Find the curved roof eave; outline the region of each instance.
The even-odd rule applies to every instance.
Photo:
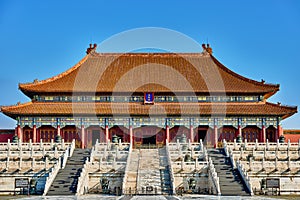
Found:
[[[48,83],[61,78],[65,76],[66,76],[71,73],[75,70],[79,68],[88,58],[90,54],[87,54],[77,63],[75,65],[64,72],[57,75],[44,80],[38,81],[37,79],[32,82],[26,83],[19,83],[18,86],[19,90],[21,90],[26,96],[30,97],[34,96],[32,94],[36,91],[32,91],[31,86],[34,86],[42,84]]]
[[[275,94],[275,93],[279,91],[280,85],[281,84],[273,84],[261,82],[256,81],[252,79],[247,78],[231,70],[224,65],[219,61],[212,55],[210,55],[213,60],[215,63],[215,64],[228,73],[231,74],[236,77],[243,80],[256,85],[261,86],[266,88],[265,94],[264,97],[266,99],[270,97]]]

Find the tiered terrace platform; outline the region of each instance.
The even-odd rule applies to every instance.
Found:
[[[279,179],[280,187],[276,190],[282,194],[300,194],[300,143],[280,143],[279,142],[273,143],[268,142],[264,143],[250,143],[246,140],[242,143],[230,143],[224,142],[224,148],[227,154],[232,160],[234,167],[237,167],[248,183],[254,193],[263,193],[267,192],[266,183],[266,179],[274,178]]]
[[[49,178],[56,171],[64,165],[66,161],[68,156],[72,154],[72,152],[75,146],[75,142],[69,143],[64,143],[63,139],[61,143],[54,143],[53,140],[49,143],[45,143],[44,144],[42,140],[38,143],[24,143],[20,142],[16,143],[12,143],[9,141],[6,143],[0,143],[0,181],[1,187],[0,194],[11,194],[15,192],[19,192],[21,190],[15,188],[15,179],[20,178],[25,178],[29,180],[30,184],[30,192],[35,193],[42,194],[44,190],[46,182]]]
[[[95,145],[92,149],[91,155],[89,159],[86,163],[83,171],[81,177],[78,187],[77,194],[83,194],[84,192],[93,193],[121,194],[121,190],[124,177],[127,160],[129,153],[130,148],[129,143],[120,143],[122,142],[116,144],[112,143],[99,143],[97,141]]]
[[[177,143],[168,143],[166,145],[169,156],[171,167],[170,173],[173,178],[174,186],[177,193],[189,193],[216,194],[220,193],[220,190],[217,175],[211,160],[208,157],[207,151],[200,139],[200,143],[192,143],[188,142],[184,143],[180,143],[177,139]]]

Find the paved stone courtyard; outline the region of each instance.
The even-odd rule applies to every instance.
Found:
[[[250,199],[261,200],[271,200],[282,199],[280,198],[272,198],[264,196],[243,197],[235,196],[224,196],[218,197],[220,196],[200,195],[194,195],[192,196],[175,197],[161,196],[135,196],[131,198],[124,198],[127,200],[169,200],[173,199],[184,200],[194,200],[198,199],[213,200],[246,200]],[[20,199],[24,200],[100,200],[98,199],[105,200],[122,200],[122,197],[109,196],[97,195],[88,195],[84,196],[78,196],[80,197],[72,196],[67,196],[61,197],[57,196],[45,197],[40,196],[36,197],[25,197]],[[20,198],[10,198],[13,199],[18,199]],[[292,198],[291,196],[291,199],[298,199],[296,198]]]

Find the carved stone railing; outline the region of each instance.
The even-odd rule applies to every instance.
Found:
[[[169,148],[169,143],[170,142],[166,141],[166,147],[167,161],[169,169],[170,177],[170,181],[172,189],[172,193],[175,194],[176,194],[175,181],[174,173],[173,170],[171,158]]]
[[[132,151],[132,147],[133,145],[134,144],[130,143],[128,155],[125,169],[124,176],[122,183],[122,190],[124,195],[125,193],[125,188],[128,177],[129,166],[131,158]]]
[[[243,169],[243,167],[241,163],[239,162],[241,161],[237,161],[237,168],[247,188],[250,193],[251,196],[254,195],[252,188],[252,187],[249,176],[248,175],[245,169]]]
[[[211,186],[212,186],[212,190],[211,192],[216,195],[221,196],[221,193],[219,181],[219,176],[218,178],[217,173],[216,171],[213,163],[211,159],[209,157],[208,168],[208,180]]]
[[[78,177],[78,182],[76,192],[76,196],[85,194],[88,190],[89,178],[88,172],[88,168],[90,163],[89,164],[89,159],[87,158],[80,174],[79,179]]]
[[[65,168],[69,155],[70,150],[68,149],[71,147],[68,147],[65,151],[65,152],[62,156],[62,161],[61,165],[62,163],[61,168],[64,169]]]
[[[57,174],[60,169],[61,164],[61,160],[59,159],[58,159],[56,164],[50,169],[49,175],[46,179],[45,190],[44,188],[43,196],[45,196],[48,192]]]
[[[223,140],[223,146],[225,154],[226,157],[230,157],[229,158],[232,164],[233,169],[236,169],[236,162],[234,158],[234,153],[233,155],[232,151],[228,146],[226,140]]]
[[[226,144],[228,148],[237,151],[235,150],[240,150],[240,147],[243,147],[244,150],[253,150],[251,149],[259,150],[263,150],[265,147],[267,151],[269,150],[273,150],[277,149],[282,151],[283,150],[296,150],[300,149],[300,141],[299,139],[298,143],[291,143],[289,139],[288,142],[284,143],[279,143],[279,139],[275,142],[269,142],[267,138],[267,140],[266,143],[262,143],[257,141],[257,138],[255,142],[249,142],[245,139],[242,143],[237,143],[235,139],[234,142],[226,142]],[[224,148],[224,143],[223,146]]]
[[[68,156],[71,157],[73,154],[75,147],[76,149],[75,143],[75,139],[73,139],[69,147],[69,152]]]
[[[31,138],[30,141],[25,143],[21,141],[20,141],[17,143],[11,143],[11,142],[9,139],[7,143],[0,143],[0,151],[3,150],[11,149],[12,150],[21,150],[19,149],[27,150],[31,149],[38,150],[38,149],[40,150],[44,148],[45,146],[46,150],[51,149],[53,149],[55,145],[56,147],[57,145],[58,149],[64,149],[72,143],[65,143],[63,139],[61,143],[54,143],[53,139],[52,138],[51,142],[43,142],[41,138],[40,142],[32,143]]]

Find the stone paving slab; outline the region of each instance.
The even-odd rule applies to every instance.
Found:
[[[276,200],[281,199],[280,197],[274,198],[269,197],[265,196],[242,197],[234,196],[222,196],[200,195],[191,195],[189,196],[171,197],[171,198],[167,196],[135,196],[130,199],[131,200],[167,200],[171,199],[186,200],[194,200],[198,199],[213,200]],[[19,198],[16,196],[12,196],[8,199],[13,199],[32,200],[100,200],[98,199],[105,200],[118,200],[123,198],[121,197],[112,196],[96,195],[86,195],[82,196],[54,196],[48,197],[36,196]],[[291,199],[296,199],[292,197],[291,197]],[[288,198],[283,198],[286,199]]]

